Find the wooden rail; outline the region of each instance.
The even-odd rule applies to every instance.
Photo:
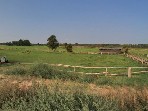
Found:
[[[127,74],[130,79],[132,75],[132,73],[148,73],[148,70],[146,71],[132,72],[132,69],[148,69],[148,67],[91,67],[78,66],[70,66],[74,68],[74,71],[72,72],[76,72],[76,67],[78,68],[79,67],[79,68],[90,69],[105,69],[105,71],[101,73],[102,72],[98,73],[84,73],[87,74],[102,74],[109,75],[107,74],[112,75],[121,75],[119,74],[109,74],[108,69],[127,69],[127,72],[126,71],[125,74],[127,73]],[[82,73],[82,72],[81,71],[81,73]]]
[[[143,64],[148,64],[148,59],[144,59],[134,55],[129,54],[125,55],[135,61],[137,61]]]
[[[72,72],[76,73],[87,74],[94,75],[92,74],[98,75],[102,74],[109,75],[122,75],[120,74],[113,74],[108,72],[108,69],[125,69],[128,71],[123,74],[125,75],[126,74],[130,79],[132,75],[132,74],[141,73],[147,73],[148,75],[148,70],[135,72],[132,72],[132,69],[148,69],[148,67],[92,67],[78,66],[65,65],[61,64],[53,64],[43,63],[45,64],[49,64],[47,65],[58,67],[69,68],[73,68],[73,70],[71,71],[66,71],[68,72]],[[104,69],[104,72],[99,72],[91,73],[85,72],[87,73],[81,72],[77,72],[76,69],[76,68],[89,69]],[[30,65],[31,64],[35,64],[33,63],[20,63],[23,64]],[[62,71],[64,70],[59,70]]]

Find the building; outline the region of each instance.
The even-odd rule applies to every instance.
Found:
[[[122,48],[100,48],[99,51],[100,49],[100,54],[118,54],[122,53]]]

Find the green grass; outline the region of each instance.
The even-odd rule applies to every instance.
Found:
[[[77,65],[86,66],[111,66],[115,67],[122,66],[141,66],[141,64],[133,61],[131,59],[127,58],[122,55],[102,55],[96,54],[98,55],[82,54],[76,54],[72,53],[62,52],[62,50],[66,50],[62,48],[64,47],[57,48],[59,49],[55,52],[50,52],[52,51],[47,48],[49,47],[43,46],[32,46],[28,47],[24,46],[0,46],[0,56],[5,56],[8,58],[9,62],[14,62],[29,63],[33,63],[38,62],[42,63],[59,64]],[[94,52],[98,50],[97,48],[89,48],[87,47],[83,49],[83,48],[81,47],[74,47],[74,52],[84,52],[89,50],[90,51]],[[82,51],[80,50],[82,49],[84,50]]]
[[[106,75],[108,76],[102,75],[103,76],[97,75],[90,75],[82,74],[72,73],[64,71],[59,71],[59,69],[54,67],[52,67],[46,64],[33,64],[35,65],[27,66],[23,66],[19,65],[10,66],[10,68],[8,67],[3,67],[3,73],[11,75],[15,75],[30,76],[40,77],[46,79],[60,79],[66,81],[73,81],[83,83],[92,83],[100,86],[126,86],[139,87],[143,87],[148,86],[148,74],[146,73],[140,74],[132,74],[132,78],[128,78],[126,73],[125,75],[114,76]]]
[[[128,58],[123,55],[104,55],[96,54],[98,55],[84,54],[80,54],[70,53],[64,52],[64,47],[59,47],[56,52],[52,52],[52,51],[47,48],[49,47],[43,46],[32,46],[28,47],[24,46],[0,46],[0,56],[7,56],[8,60],[11,62],[31,63],[40,63],[59,64],[85,66],[114,67],[130,67],[145,66]],[[143,75],[138,77],[138,76],[135,76],[135,79],[131,78],[132,79],[127,79],[127,69],[109,69],[107,70],[111,73],[115,73],[120,74],[120,73],[125,74],[125,78],[124,76],[120,76],[108,78],[108,77],[102,78],[97,81],[96,79],[94,80],[90,77],[91,78],[84,77],[84,80],[80,79],[79,81],[84,82],[90,81],[97,84],[105,84],[116,85],[114,84],[121,85],[130,85],[130,84],[134,86],[135,85],[140,84],[140,81],[138,81],[137,77],[141,80],[142,85],[146,84],[147,86],[147,83],[144,79],[144,82],[142,81],[143,77],[147,78],[147,76]],[[81,52],[90,51],[94,52],[98,50],[95,46],[95,48],[86,47],[82,47],[78,46],[80,47],[74,47],[74,51],[77,52]],[[77,68],[76,71],[79,72],[83,71],[84,72],[105,72],[105,69],[83,69]],[[21,73],[25,73],[24,69],[11,69],[15,70],[11,72],[13,73],[17,72],[16,73],[20,72]],[[7,65],[0,64],[0,69],[1,73],[4,69],[5,66],[7,70]],[[62,69],[62,70],[68,71],[73,71],[73,68],[66,68],[64,69],[59,67],[58,70]],[[46,71],[48,74],[49,70],[47,69],[40,73],[45,73],[45,75],[46,77]],[[60,77],[64,77],[64,73],[62,76],[62,74],[58,76]],[[42,68],[38,68],[36,69],[41,69],[41,72],[42,70]],[[33,72],[27,72],[31,74]],[[44,74],[38,74],[43,76]],[[100,77],[101,76],[97,76],[96,78]],[[145,69],[143,70],[148,70],[146,69]]]
[[[52,111],[56,110],[61,111],[94,111],[107,111],[111,110],[116,111],[125,111],[129,110],[134,111],[141,110],[146,111],[148,110],[147,99],[145,93],[141,91],[136,93],[134,91],[127,95],[122,95],[117,93],[116,98],[112,97],[112,95],[100,96],[86,93],[87,89],[83,86],[88,85],[94,84],[98,87],[122,87],[137,88],[138,90],[147,88],[148,84],[148,73],[142,74],[138,74],[132,75],[132,78],[128,78],[127,76],[110,76],[88,75],[71,73],[63,72],[59,71],[59,68],[55,68],[51,67],[46,64],[23,65],[19,64],[0,64],[0,74],[6,73],[11,75],[19,77],[24,80],[21,83],[21,80],[15,84],[16,80],[12,78],[7,79],[13,83],[9,84],[5,78],[1,77],[0,84],[1,82],[0,89],[0,110],[5,111],[45,111],[47,110]],[[0,46],[0,56],[7,56],[9,62],[34,63],[64,64],[72,65],[91,66],[108,66],[115,67],[142,66],[141,64],[131,60],[122,55],[97,55],[81,54],[67,53],[63,47],[58,48],[57,52],[53,52],[45,46],[33,46],[29,47],[21,46]],[[44,79],[57,80],[57,85],[54,84],[50,90],[45,86],[40,86],[35,84],[27,90],[23,90],[18,86],[24,81],[30,81],[30,78],[35,78],[35,77],[39,79],[44,78]],[[81,47],[74,47],[74,52],[97,52],[99,48]],[[70,87],[66,87],[63,83],[66,81],[74,82],[73,83],[75,87],[71,87],[70,83],[67,85]],[[108,70],[116,73],[120,72],[125,72],[125,70],[119,69],[121,70],[110,69]],[[98,69],[90,70],[88,71],[92,72],[98,71]],[[77,87],[78,84],[82,84],[82,86]],[[76,69],[79,71],[82,71],[82,69]],[[64,69],[67,70],[74,70],[72,69]],[[88,70],[84,69],[83,70],[87,72]],[[65,93],[70,90],[71,92]],[[29,79],[25,78],[29,76]],[[60,88],[61,86],[65,88]]]
[[[73,49],[74,52],[80,53],[91,52],[98,53],[99,52],[99,48],[98,47],[94,47],[80,46],[74,46]]]
[[[129,52],[134,55],[141,57],[141,58],[148,59],[147,55],[148,53],[148,49],[146,48],[132,48],[134,49],[129,49]]]

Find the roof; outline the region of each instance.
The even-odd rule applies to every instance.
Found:
[[[103,47],[98,49],[102,50],[106,50],[104,49],[112,50],[116,50],[114,49],[121,50],[122,48],[122,47],[110,48],[105,48]]]

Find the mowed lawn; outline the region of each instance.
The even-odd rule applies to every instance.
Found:
[[[60,47],[54,52],[50,50],[49,49],[47,46],[5,46],[1,45],[0,48],[0,57],[5,56],[8,58],[9,62],[13,62],[28,63],[40,63],[59,64],[75,65],[88,66],[118,66],[116,67],[123,66],[142,66],[141,64],[134,61],[128,58],[123,55],[102,55],[98,54],[94,55],[90,54],[83,54],[67,53],[64,47]],[[84,47],[73,47],[75,53],[76,52],[98,52],[99,50],[99,48],[95,47],[94,48]]]

